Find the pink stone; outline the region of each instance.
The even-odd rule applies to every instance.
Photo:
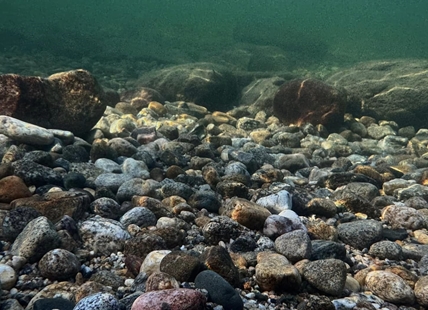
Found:
[[[177,310],[201,310],[205,309],[206,299],[204,295],[198,291],[190,289],[180,288],[178,289],[170,289],[158,291],[153,291],[144,293],[137,298],[134,302],[132,306],[131,310],[144,310],[148,309],[153,310],[160,310],[164,309]]]

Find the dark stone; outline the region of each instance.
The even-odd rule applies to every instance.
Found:
[[[408,233],[406,229],[394,229],[384,228],[382,232],[383,237],[389,240],[394,241],[399,240],[403,240],[407,238],[408,237]]]
[[[82,70],[76,70],[54,74],[47,78],[21,76],[13,74],[0,75],[0,114],[10,116],[37,125],[47,128],[69,130],[78,136],[82,136],[90,130],[102,116],[106,106],[104,99],[105,95],[102,88],[88,71]]]
[[[187,200],[191,197],[194,192],[192,188],[186,184],[179,182],[170,182],[162,186],[161,191],[162,194],[164,198],[169,197],[175,195],[179,196]]]
[[[239,237],[230,244],[230,248],[229,248],[231,252],[249,252],[254,250],[257,248],[257,244],[253,237],[252,237],[248,235],[242,235]]]
[[[343,261],[346,259],[346,249],[344,245],[340,243],[332,241],[324,240],[314,240],[310,243],[312,243],[311,261],[316,260],[331,258],[339,259]]]
[[[203,226],[202,232],[204,237],[207,244],[212,245],[217,245],[220,241],[229,242],[231,238],[232,240],[238,237],[243,229],[242,226],[235,221],[226,216],[218,216],[211,219],[208,223]]]
[[[282,85],[278,92],[275,96],[273,104],[273,109],[274,115],[278,117],[281,121],[287,124],[293,123],[299,125],[306,123],[321,124],[329,128],[338,128],[343,122],[344,113],[346,104],[346,94],[343,90],[337,89],[321,81],[313,79],[297,79]]]
[[[8,215],[3,219],[2,227],[3,237],[7,240],[13,241],[20,234],[27,224],[33,220],[41,215],[41,213],[30,207],[22,206],[14,209],[10,211]]]
[[[71,310],[74,308],[75,304],[71,301],[70,300],[59,297],[55,298],[46,298],[37,300],[33,305],[33,310],[52,310],[56,309],[61,310]]]
[[[221,202],[214,192],[210,191],[199,191],[192,195],[188,201],[189,205],[200,210],[205,208],[208,212],[217,213],[218,213],[221,206]]]
[[[240,278],[239,273],[237,268],[234,264],[230,255],[226,249],[220,246],[213,246],[211,247],[207,247],[202,255],[201,259],[204,263],[207,268],[217,273],[221,276],[234,287],[240,287]]]
[[[202,289],[206,289],[208,292],[208,296],[211,301],[222,306],[226,310],[236,310],[243,309],[243,302],[237,291],[228,283],[225,279],[215,272],[210,270],[205,270],[198,274],[195,280],[195,284],[196,288]]]
[[[193,282],[196,276],[200,271],[202,266],[199,258],[182,251],[173,251],[165,256],[162,260],[160,264],[160,271],[168,274],[174,277],[177,281],[182,282]]]
[[[62,186],[63,182],[61,175],[57,172],[52,169],[29,160],[18,160],[12,163],[12,167],[15,175],[23,179],[26,185],[31,185],[40,186],[48,184],[52,184]]]
[[[83,162],[85,163],[89,161],[89,154],[83,146],[75,145],[69,145],[63,148],[63,153],[62,157],[68,161],[74,163],[79,163]]]
[[[124,255],[133,255],[139,257],[143,259],[151,252],[155,250],[163,250],[168,248],[164,240],[159,236],[151,234],[145,233],[147,234],[140,235],[125,241],[124,250]]]
[[[369,248],[372,244],[382,239],[382,225],[380,222],[373,220],[359,220],[347,223],[339,224],[337,230],[339,238],[346,244],[350,245],[355,248],[361,250],[365,248]]]
[[[85,187],[86,179],[83,175],[83,174],[75,172],[70,172],[65,176],[63,180],[64,184],[64,187],[68,190],[72,188],[81,188]]]

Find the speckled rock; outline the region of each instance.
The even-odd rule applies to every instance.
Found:
[[[414,292],[418,303],[423,306],[428,306],[428,276],[424,276],[419,278],[415,285]]]
[[[24,206],[22,207],[17,207],[12,210],[4,217],[2,225],[2,234],[5,239],[13,241],[22,231],[29,222],[37,218],[42,214],[33,208]]]
[[[18,236],[12,245],[11,252],[13,255],[25,257],[30,263],[38,261],[39,259],[49,251],[60,246],[60,238],[53,225],[46,217],[41,216],[28,223],[22,232]]]
[[[160,271],[168,274],[172,276],[177,280],[181,282],[193,282],[195,277],[199,272],[202,267],[198,257],[189,254],[183,251],[174,251],[167,254],[162,260],[160,264]]]
[[[382,211],[382,219],[386,222],[390,224],[394,228],[402,228],[414,230],[420,229],[424,228],[428,226],[426,220],[423,215],[416,210],[412,208],[401,205],[392,205],[385,207]]]
[[[28,188],[25,184],[22,179],[16,176],[8,176],[0,179],[0,202],[9,203],[13,200],[19,198],[28,197],[32,195]]]
[[[123,173],[128,174],[135,178],[148,179],[149,177],[149,173],[148,168],[145,162],[140,160],[136,160],[132,158],[128,158],[123,162],[122,167],[122,169]]]
[[[376,295],[388,302],[404,304],[411,304],[414,302],[415,298],[413,290],[406,283],[403,279],[394,273],[380,270],[372,271],[368,273],[365,279],[366,287]]]
[[[136,153],[137,149],[133,144],[126,140],[122,138],[114,138],[110,140],[109,139],[108,146],[117,152],[118,156],[123,156],[130,157]]]
[[[75,303],[69,300],[64,298],[59,297],[57,298],[48,298],[40,299],[35,302],[33,306],[33,310],[57,309],[64,310],[73,310]]]
[[[401,260],[403,256],[402,250],[400,245],[394,242],[390,241],[380,241],[371,245],[369,250],[369,254],[375,257],[382,259]]]
[[[258,199],[256,203],[264,207],[269,210],[272,214],[278,214],[282,211],[287,210],[291,210],[292,208],[292,198],[291,194],[287,191],[286,190],[282,190],[278,192],[279,193],[269,195]]]
[[[208,292],[208,300],[222,306],[226,310],[238,310],[243,309],[243,302],[240,296],[236,290],[223,278],[218,274],[210,270],[206,270],[199,273],[196,278],[195,283],[196,288],[202,289],[206,289]]]
[[[110,159],[106,158],[98,158],[94,163],[95,167],[102,169],[106,172],[113,173],[122,173],[122,170],[120,165],[114,161]]]
[[[284,217],[292,221],[292,230],[300,230],[307,231],[306,227],[302,222],[298,214],[292,210],[284,210],[278,215]]]
[[[123,249],[124,243],[126,240],[130,238],[130,234],[128,233],[121,223],[110,219],[106,219],[98,216],[96,216],[83,222],[79,223],[79,233],[83,241],[86,248],[92,250],[98,254],[109,255]]]
[[[6,115],[0,115],[0,134],[3,134],[16,141],[22,143],[33,145],[48,145],[54,142],[54,135],[46,129],[20,120]]]
[[[10,266],[5,264],[0,264],[0,281],[1,289],[4,290],[9,290],[14,287],[18,278],[18,276],[14,269]]]
[[[205,296],[201,293],[197,291],[183,288],[177,289],[170,289],[158,291],[146,292],[136,299],[132,306],[131,310],[143,310],[147,309],[156,310],[162,310],[166,307],[171,310],[201,310],[205,309],[206,300]]]
[[[310,238],[306,232],[302,230],[297,230],[290,232],[286,233],[278,237],[275,241],[275,249],[293,263],[303,259],[309,259],[311,255],[311,250],[312,250]]]
[[[150,252],[158,250],[167,250],[167,245],[164,239],[157,235],[149,233],[145,233],[134,237],[130,239],[125,242],[124,250],[124,254],[127,255],[131,254],[144,259]]]
[[[81,264],[78,258],[72,253],[66,250],[62,249],[55,249],[46,253],[39,261],[38,266],[43,277],[46,277],[52,280],[66,280],[74,277],[80,269]]]
[[[144,207],[135,207],[125,213],[120,219],[120,222],[125,226],[123,227],[127,227],[131,224],[134,224],[140,227],[140,228],[152,226],[156,225],[157,220],[156,217],[153,212],[152,212],[148,209]]]
[[[102,197],[97,199],[90,204],[90,208],[93,213],[102,217],[107,218],[113,219],[117,220],[120,216],[121,212],[121,206],[114,200],[110,198],[104,197]]]
[[[272,252],[262,252],[257,255],[257,264],[255,268],[256,272],[255,275],[255,279],[257,283],[263,291],[278,291],[276,292],[289,291],[293,292],[299,290],[301,283],[301,276],[297,269],[288,261],[286,257],[280,254]]]
[[[358,249],[368,248],[374,243],[382,239],[382,225],[380,222],[372,220],[359,220],[352,222],[339,224],[337,228],[339,238],[346,244],[350,245]]]
[[[221,205],[221,202],[219,198],[215,193],[214,191],[206,190],[202,191],[198,191],[194,194],[192,195],[188,201],[189,205],[200,210],[201,209],[205,209],[209,212],[218,213]]]
[[[147,254],[142,264],[141,263],[140,273],[144,273],[150,276],[152,273],[156,272],[160,272],[160,264],[162,260],[167,254],[171,252],[170,250],[156,250]]]
[[[167,273],[161,272],[154,272],[147,278],[146,287],[146,292],[163,290],[168,289],[177,289],[180,287],[180,283],[171,275]]]
[[[85,310],[89,309],[94,310],[121,310],[119,302],[112,294],[108,293],[97,293],[92,295],[91,295],[80,300],[76,305],[73,310]]]
[[[394,191],[394,196],[396,196],[398,200],[404,200],[417,196],[423,197],[424,199],[428,199],[428,186],[423,185],[419,184],[414,184],[405,188],[401,188]]]
[[[60,173],[50,168],[32,161],[24,159],[19,160],[15,161],[11,164],[15,175],[19,177],[24,181],[26,185],[31,185],[40,186],[50,184],[62,186],[63,182],[62,177]]]
[[[241,198],[232,198],[226,205],[222,215],[226,215],[240,224],[251,229],[262,230],[265,221],[267,217],[272,214],[265,208],[257,204]]]
[[[103,286],[107,286],[111,287],[115,292],[118,288],[118,287],[123,286],[124,280],[124,279],[115,273],[110,271],[111,270],[99,270],[91,276],[89,280],[92,281],[97,282],[103,285]]]
[[[211,219],[203,226],[202,231],[204,237],[206,241],[209,245],[217,245],[220,241],[229,242],[231,238],[232,240],[238,237],[243,229],[243,227],[233,220],[226,216],[218,216]]]
[[[346,280],[347,272],[345,263],[340,260],[336,259],[323,259],[304,264],[302,272],[305,279],[313,286],[324,293],[335,296],[340,296],[344,288]]]
[[[124,182],[119,188],[116,196],[118,201],[121,203],[125,201],[130,201],[134,195],[143,196],[158,197],[157,190],[161,187],[160,183],[154,180],[149,179],[145,180],[138,178],[134,178]]]
[[[33,297],[27,305],[27,309],[32,309],[35,302],[42,299],[49,298],[54,298],[54,297],[66,299],[74,302],[75,298],[75,294],[79,286],[74,283],[63,281],[65,282],[54,283],[46,286]]]

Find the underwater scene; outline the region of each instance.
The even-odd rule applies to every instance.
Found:
[[[428,1],[409,0],[103,0],[0,0],[0,310],[98,310],[360,310],[365,309],[420,310],[428,308],[428,35]]]

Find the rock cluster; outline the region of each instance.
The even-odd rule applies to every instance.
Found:
[[[337,132],[329,132],[322,124],[285,125],[262,110],[254,114],[239,107],[228,112],[210,111],[194,103],[180,101],[150,102],[139,110],[135,106],[139,96],[108,107],[84,141],[68,131],[40,127],[2,115],[2,123],[13,124],[13,131],[2,129],[0,136],[0,209],[1,231],[0,281],[3,291],[1,307],[8,309],[42,309],[52,304],[61,309],[201,309],[221,306],[225,309],[351,309],[357,308],[420,309],[427,307],[428,273],[428,147],[428,129],[398,126],[395,122],[346,114],[343,125]]]

